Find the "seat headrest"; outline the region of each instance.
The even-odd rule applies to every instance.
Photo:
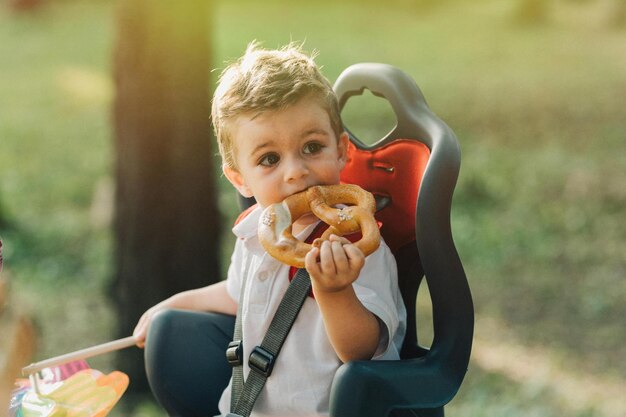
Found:
[[[378,199],[385,197],[389,199],[388,204],[377,212],[376,217],[382,223],[381,234],[393,252],[411,242],[415,241],[416,208],[419,189],[424,172],[431,152],[426,145],[416,140],[406,139],[398,139],[375,149],[359,149],[350,141],[347,164],[341,175],[341,182],[356,184],[372,193]]]

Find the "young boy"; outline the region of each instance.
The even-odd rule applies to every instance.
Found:
[[[241,59],[224,70],[214,96],[212,114],[225,176],[242,195],[255,198],[259,206],[232,228],[237,240],[226,280],[206,287],[177,294],[148,310],[138,323],[135,334],[143,345],[151,317],[159,310],[174,308],[236,314],[238,303],[242,302],[244,357],[244,376],[248,375],[247,355],[260,343],[289,284],[289,267],[272,258],[264,251],[257,238],[257,225],[262,209],[312,186],[338,184],[347,156],[348,135],[343,131],[336,97],[329,82],[323,77],[312,59],[292,44],[280,50],[263,50],[253,42]],[[328,415],[330,387],[334,374],[343,361],[377,359],[397,359],[405,330],[406,313],[398,288],[395,260],[384,241],[377,251],[365,258],[362,252],[343,237],[331,236],[330,240],[311,250],[305,258],[305,266],[312,280],[313,297],[308,297],[284,344],[273,371],[255,405],[252,415],[317,416]],[[294,222],[292,234],[303,241],[313,230],[319,220],[312,215],[307,215]],[[230,412],[230,384],[220,399],[220,413]],[[245,289],[240,289],[245,276]]]

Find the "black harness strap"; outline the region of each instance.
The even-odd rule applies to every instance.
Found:
[[[267,379],[271,375],[273,367],[288,334],[311,289],[311,282],[308,272],[304,269],[299,269],[280,303],[261,344],[252,350],[248,362],[251,370],[246,381],[244,383],[242,360],[243,354],[241,312],[242,299],[240,299],[234,332],[234,339],[229,346],[227,353],[228,362],[233,366],[233,376],[231,398],[231,416],[237,416],[248,417]]]

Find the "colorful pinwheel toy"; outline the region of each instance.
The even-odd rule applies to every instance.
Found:
[[[12,395],[8,416],[13,417],[103,417],[107,415],[122,396],[129,384],[129,376],[119,371],[114,371],[108,374],[90,368],[83,359],[112,351],[132,346],[136,343],[133,336],[71,353],[29,365],[22,370],[24,375],[28,375],[28,379],[18,379]]]

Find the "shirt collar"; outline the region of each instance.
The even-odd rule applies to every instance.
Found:
[[[258,222],[263,209],[260,205],[256,205],[258,206],[253,210],[244,218],[237,224],[231,229],[237,238],[246,239],[257,235],[258,226]]]

